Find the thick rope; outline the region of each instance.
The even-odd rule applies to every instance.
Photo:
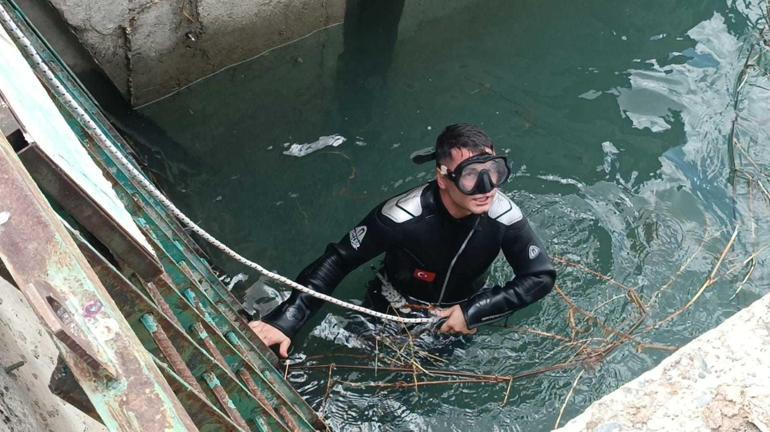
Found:
[[[408,324],[434,323],[436,318],[406,318],[387,314],[372,310],[347,302],[335,298],[299,284],[281,275],[269,271],[260,265],[245,258],[215,238],[192,221],[158,190],[112,143],[111,141],[58,80],[36,51],[32,44],[18,27],[4,7],[0,6],[0,19],[24,50],[55,93],[85,127],[88,132],[110,153],[129,174],[131,178],[139,182],[152,197],[156,199],[171,213],[185,225],[208,242],[235,260],[277,282],[335,305],[382,319]]]

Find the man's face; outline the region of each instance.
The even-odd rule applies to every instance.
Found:
[[[451,180],[437,171],[437,181],[440,188],[451,203],[444,203],[448,207],[453,206],[466,215],[473,214],[481,214],[487,212],[491,206],[497,191],[496,187],[490,192],[484,194],[472,195],[467,195],[461,192]],[[480,153],[473,153],[466,149],[454,148],[451,152],[452,159],[444,163],[448,170],[453,171],[462,161]],[[494,154],[493,151],[488,154]]]

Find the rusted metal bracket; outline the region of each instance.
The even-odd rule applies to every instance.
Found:
[[[80,333],[77,325],[70,314],[55,297],[55,291],[47,281],[40,280],[33,283],[33,289],[22,289],[29,303],[48,328],[52,335],[67,347],[86,365],[90,368],[94,374],[104,379],[111,380],[115,379],[117,375],[115,368],[105,361],[99,359],[98,355],[94,353]],[[101,308],[100,304],[92,303],[89,308]]]
[[[162,274],[162,268],[155,256],[139,243],[92,198],[35,143],[31,143],[19,152],[20,158],[40,187],[102,243],[109,248],[113,255],[123,262],[141,277],[148,281]]]

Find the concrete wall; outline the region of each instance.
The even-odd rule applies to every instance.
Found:
[[[62,432],[85,431],[94,432],[107,431],[103,425],[52,394],[47,386],[58,357],[58,350],[46,330],[19,291],[5,280],[0,277],[0,342],[3,348],[0,352],[0,430],[15,432]]]
[[[607,432],[644,431],[677,431],[770,432],[770,293],[745,309],[740,311],[716,328],[705,333],[664,360],[661,364],[593,404],[583,413],[566,424],[558,432],[596,431]]]
[[[314,31],[343,21],[345,0],[65,0],[49,0],[64,19],[82,44],[132,105],[141,105],[168,94],[181,87],[217,71],[226,66],[252,57],[268,49],[296,39]]]
[[[131,105],[139,106],[160,98],[228,66],[256,56],[270,49],[290,42],[316,31],[343,22],[347,6],[360,7],[364,0],[56,0],[48,0],[63,21]],[[479,0],[408,0],[404,4],[399,26],[399,38],[410,37],[426,22],[464,7]],[[51,18],[36,0],[17,0],[47,37],[62,38],[49,30]],[[368,7],[378,8],[390,0],[366,0]],[[57,50],[78,51],[72,47],[54,40]],[[72,56],[64,55],[68,62]]]

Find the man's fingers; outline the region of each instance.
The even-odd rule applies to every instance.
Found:
[[[439,331],[442,333],[449,333],[451,330],[452,329],[448,322],[444,322],[444,324],[440,327]]]
[[[280,343],[279,352],[279,353],[282,358],[287,358],[288,356],[288,350],[291,343],[291,341],[287,338]]]
[[[450,316],[452,312],[452,309],[436,309],[432,312],[436,315],[443,318]]]
[[[269,347],[273,345],[281,343],[287,339],[284,334],[277,334],[276,330],[270,326],[260,321],[248,323],[251,329],[263,343]]]
[[[469,329],[458,326],[451,324],[447,321],[440,327],[439,332],[453,334],[457,333],[471,335],[475,334],[478,330],[477,328],[473,329]]]

